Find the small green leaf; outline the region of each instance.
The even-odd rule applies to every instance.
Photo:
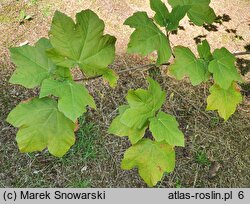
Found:
[[[217,84],[213,85],[210,89],[210,94],[207,99],[207,109],[205,110],[218,110],[219,115],[226,121],[228,120],[228,119],[236,110],[237,105],[242,102],[242,97],[240,93],[241,92],[237,90],[236,87],[235,83],[231,83],[233,84],[226,90],[222,88],[218,85]]]
[[[150,0],[150,6],[152,10],[156,13],[154,17],[155,22],[161,26],[161,27],[165,27],[167,26],[167,22],[169,17],[169,12],[165,4],[160,0]]]
[[[69,149],[73,145],[75,141],[75,137],[74,132],[75,125],[72,121],[67,118],[57,109],[57,104],[54,100],[47,98],[40,99],[36,98],[26,103],[20,103],[17,107],[12,110],[8,116],[7,121],[14,126],[19,128],[16,139],[21,152],[26,152],[41,151],[47,147],[50,153],[58,157],[62,157]]]
[[[162,27],[167,27],[165,28],[169,31],[175,30],[178,28],[180,20],[183,19],[187,12],[190,8],[190,6],[177,6],[172,9],[171,13],[170,14],[165,4],[160,0],[150,0],[150,5],[152,10],[156,13],[154,17],[155,22]]]
[[[19,18],[20,20],[24,20],[26,16],[26,14],[25,10],[21,10],[19,14]]]
[[[171,56],[171,50],[168,38],[163,34],[163,33],[154,23],[148,16],[146,12],[136,12],[130,17],[126,20],[124,24],[128,25],[132,28],[135,28],[135,30],[132,34],[130,38],[130,41],[128,45],[128,52],[131,53],[138,53],[143,55],[147,55],[151,53],[156,50],[157,50],[158,55],[157,64],[158,65],[168,62]]]
[[[29,21],[32,20],[32,16],[31,15],[27,15],[27,17],[26,15],[24,19]]]
[[[119,107],[119,114],[121,114],[114,119],[113,120],[108,130],[109,133],[112,134],[116,135],[121,137],[128,136],[132,144],[135,144],[144,136],[147,126],[144,127],[140,129],[136,128],[132,128],[127,126],[120,121],[121,119],[122,114],[129,108],[129,105],[123,105]]]
[[[241,82],[242,80],[238,72],[237,71],[235,64],[236,59],[234,55],[230,53],[227,49],[223,47],[224,48],[218,49],[217,49],[213,52],[213,56],[214,60],[210,62],[209,67],[209,71],[214,74],[213,75],[215,81],[220,87],[224,89],[228,89],[231,85],[233,81],[237,81]]]
[[[186,14],[187,12],[190,8],[190,6],[177,6],[173,8],[168,18],[167,29],[168,30],[170,31],[177,30],[179,25],[180,20],[182,20]]]
[[[27,45],[21,47],[13,48],[10,49],[11,55],[11,59],[17,67],[16,71],[14,73],[10,79],[10,83],[17,84],[21,85],[27,88],[33,88],[38,86],[41,85],[42,81],[50,76],[50,75],[56,68],[56,67],[52,61],[48,58],[46,54],[46,50],[51,48],[51,45],[48,39],[42,38],[35,44],[35,46],[34,47]]]
[[[149,84],[148,92],[150,96],[150,101],[149,103],[155,112],[159,110],[162,106],[166,98],[166,93],[163,91],[162,90],[160,84],[156,81],[149,77],[148,76],[147,80]]]
[[[116,87],[117,83],[117,81],[119,77],[112,69],[106,69],[102,76],[104,80],[108,81],[110,86],[113,88]]]
[[[139,129],[143,128],[146,124],[147,123],[149,118],[154,117],[156,111],[160,109],[165,100],[166,94],[162,91],[160,86],[157,82],[150,78],[148,78],[149,86],[148,90],[138,89],[134,91],[132,90],[129,91],[127,96],[127,100],[130,106],[130,108],[126,110],[122,116],[120,121],[124,124],[129,127],[135,127]]]
[[[175,165],[175,152],[173,147],[168,144],[164,142],[159,143],[159,142],[152,141],[148,139],[144,139],[132,146],[125,152],[124,158],[122,161],[121,168],[125,170],[129,170],[133,168],[138,168],[140,175],[147,184],[151,187],[157,184],[157,182],[161,180],[162,177],[165,172],[173,172]]]
[[[159,112],[157,116],[157,117],[150,119],[150,130],[152,133],[157,142],[161,142],[164,141],[171,145],[176,146],[184,146],[184,136],[182,132],[180,131],[178,127],[179,125],[175,118],[172,116],[163,112]]]
[[[145,108],[147,107],[142,107],[140,108],[130,108],[125,111],[120,120],[121,122],[127,126],[132,128],[137,127],[135,128],[142,129],[147,123],[148,119],[154,116],[154,112],[152,110]]]
[[[176,57],[174,63],[175,64],[170,65],[169,70],[170,74],[176,77],[177,80],[180,80],[187,76],[189,77],[191,82],[194,86],[199,84],[207,80],[208,75],[208,71],[206,65],[203,60],[199,59],[197,59],[190,49],[185,47],[179,46],[178,46],[174,48],[174,52]]]
[[[142,139],[144,135],[147,128],[147,126],[145,126],[140,129],[126,126],[125,124],[121,123],[121,116],[123,115],[119,115],[113,120],[109,128],[108,132],[111,134],[113,134],[121,137],[126,136],[128,136],[132,144],[136,144],[138,141]]]
[[[190,9],[189,9],[187,14],[189,18],[192,22],[198,26],[202,26],[205,23],[211,24],[216,18],[216,16],[213,9],[209,6],[210,2],[210,0],[168,0],[169,3],[173,8],[177,6],[190,6]]]
[[[122,114],[130,107],[127,105],[123,105],[119,107],[119,113],[120,115],[115,118],[112,122],[110,126],[108,131],[110,134],[114,134],[121,137],[126,136],[128,136],[132,144],[134,144],[138,142],[144,136],[147,126],[144,127],[140,129],[135,128],[131,128],[120,122]]]
[[[50,34],[50,41],[54,48],[48,51],[48,56],[59,66],[68,67],[73,68],[71,67],[79,66],[84,73],[89,77],[93,76],[104,75],[108,68],[107,68],[109,64],[113,63],[115,55],[115,46],[116,38],[112,36],[108,35],[103,35],[104,29],[104,23],[93,11],[89,10],[85,10],[76,14],[76,25],[72,19],[64,14],[57,11],[53,18]],[[108,79],[111,77],[110,72],[104,76]],[[111,84],[114,83],[114,74],[111,80]]]
[[[77,118],[81,116],[85,111],[86,113],[86,106],[88,105],[93,108],[97,108],[96,107],[94,100],[90,95],[87,89],[82,85],[69,80],[61,81],[51,79],[47,79],[43,81],[40,94],[40,98],[46,97],[47,96],[51,94],[57,97],[59,97],[58,105],[58,109],[67,117],[74,122],[75,122]]]
[[[148,101],[150,97],[150,92],[149,94],[148,90],[140,89],[136,89],[138,90],[129,90],[127,95],[126,98],[131,108],[132,107],[144,107],[149,105],[148,102]]]
[[[212,54],[210,50],[210,45],[209,45],[207,40],[203,40],[202,43],[197,46],[197,47],[199,54],[200,58],[204,59],[205,60],[209,61],[213,60],[213,58]]]

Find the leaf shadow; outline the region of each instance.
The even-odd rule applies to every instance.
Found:
[[[241,58],[237,58],[236,64],[239,69],[241,73],[241,75],[245,76],[250,70],[250,60],[245,59]]]
[[[197,44],[202,43],[200,42],[208,36],[206,35],[199,35],[194,38],[193,39],[195,42]]]

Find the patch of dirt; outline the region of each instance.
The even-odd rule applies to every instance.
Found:
[[[98,108],[97,112],[89,109],[88,120],[96,123],[101,131],[102,137],[97,142],[106,150],[95,159],[90,161],[79,161],[78,155],[71,158],[75,162],[70,162],[66,159],[59,159],[49,156],[46,152],[38,155],[22,154],[18,152],[15,140],[16,130],[4,121],[12,108],[22,100],[29,98],[37,94],[37,90],[29,90],[8,83],[9,78],[15,68],[10,62],[8,48],[26,41],[33,45],[40,37],[47,37],[53,12],[57,9],[73,17],[75,13],[88,8],[93,10],[105,21],[106,27],[105,32],[117,36],[117,58],[111,67],[118,71],[146,64],[152,63],[152,56],[144,57],[125,54],[127,45],[132,29],[123,25],[124,20],[138,10],[146,10],[152,17],[153,14],[149,7],[149,1],[135,0],[118,1],[114,0],[92,0],[88,1],[78,0],[56,0],[52,1],[42,0],[35,4],[31,4],[27,1],[21,1],[5,0],[0,3],[0,100],[0,187],[64,187],[69,186],[77,180],[89,179],[91,187],[147,187],[139,177],[136,169],[129,171],[120,170],[120,162],[124,152],[130,144],[126,138],[120,138],[107,134],[107,129],[112,119],[116,116],[118,106],[125,103],[125,97],[129,89],[146,88],[145,77],[149,75],[147,71],[132,71],[121,74],[118,82],[118,86],[114,89],[103,83],[101,79],[86,82],[87,87],[96,100]],[[226,123],[219,119],[216,112],[205,112],[206,103],[205,99],[208,95],[209,83],[196,87],[191,86],[187,80],[177,81],[167,76],[163,68],[162,75],[154,76],[168,95],[163,110],[169,113],[175,115],[185,136],[186,148],[176,148],[177,152],[176,168],[174,172],[167,176],[159,183],[158,187],[176,187],[178,182],[183,187],[250,187],[250,157],[249,138],[250,100],[249,95],[244,96],[244,101],[233,116]],[[190,47],[196,53],[196,42],[206,37],[210,43],[213,50],[224,46],[233,52],[245,51],[244,47],[250,43],[250,9],[248,0],[239,0],[235,1],[227,0],[212,0],[212,6],[220,17],[218,22],[209,27],[201,28],[191,25],[187,18],[180,24],[186,30],[180,30],[177,35],[171,35],[171,41],[173,45],[182,45]],[[195,156],[199,150],[205,151],[211,163],[218,163],[220,167],[215,176],[210,177],[210,165],[201,165],[195,161]],[[22,9],[29,15],[34,19],[20,24],[19,14]],[[249,65],[243,65],[244,78],[249,84]],[[245,60],[250,60],[249,56],[240,56]],[[84,165],[88,167],[85,171],[81,172]],[[207,29],[215,30],[210,33]]]

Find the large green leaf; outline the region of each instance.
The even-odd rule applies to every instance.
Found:
[[[130,17],[126,20],[124,24],[128,25],[132,28],[135,28],[135,30],[132,34],[130,38],[130,41],[128,45],[128,52],[131,53],[138,53],[144,55],[150,54],[151,53],[156,50],[157,50],[158,55],[157,64],[158,65],[168,62],[169,59],[171,55],[171,50],[168,38],[163,34],[163,33],[154,23],[148,16],[146,12],[136,12]]]
[[[135,127],[139,129],[143,128],[147,122],[149,118],[154,117],[156,111],[160,109],[165,100],[166,94],[162,91],[160,86],[157,82],[150,78],[148,78],[149,86],[148,90],[136,89],[138,90],[133,91],[129,91],[127,96],[127,100],[130,106],[123,114],[121,117],[120,121],[124,124],[129,127]]]
[[[158,181],[160,181],[162,177],[165,172],[173,172],[175,165],[175,152],[173,146],[170,145],[164,142],[159,143],[159,142],[152,141],[148,139],[144,139],[139,142],[128,149],[125,153],[124,158],[121,165],[122,169],[127,170],[137,167],[140,175],[143,179],[150,187],[156,185]]]
[[[218,49],[217,49],[213,52],[213,56],[214,60],[210,62],[209,67],[209,71],[214,74],[213,75],[215,81],[220,87],[224,89],[228,89],[231,85],[233,81],[242,81],[242,80],[238,72],[237,71],[235,64],[236,59],[234,55],[230,53],[227,49],[223,47],[224,48]]]
[[[218,85],[216,84],[211,87],[210,90],[211,95],[208,96],[207,101],[207,110],[218,110],[220,117],[224,118],[225,121],[234,113],[238,104],[242,102],[242,97],[240,93],[241,92],[236,89],[236,86],[233,82],[232,85],[226,90],[222,88]]]
[[[115,135],[123,137],[124,136],[128,136],[132,144],[134,144],[138,142],[144,136],[147,126],[148,125],[146,125],[140,129],[133,127],[132,128],[127,126],[120,121],[123,113],[130,107],[128,106],[120,106],[119,109],[119,113],[120,115],[115,118],[112,122],[109,128],[108,132]]]
[[[171,145],[176,146],[184,146],[184,136],[182,132],[180,131],[178,127],[179,125],[175,118],[172,116],[163,112],[159,112],[157,116],[157,117],[150,119],[150,130],[152,133],[157,142],[161,142],[164,141]]]
[[[207,80],[208,76],[208,71],[206,65],[202,59],[197,59],[190,49],[185,47],[179,46],[178,46],[174,48],[174,52],[176,57],[174,63],[175,64],[170,65],[169,70],[170,74],[176,77],[177,80],[180,80],[187,76],[189,77],[191,82],[194,86],[199,84]]]
[[[213,9],[209,6],[210,2],[210,0],[168,0],[169,4],[173,7],[180,6],[190,6],[190,8],[187,13],[190,20],[194,23],[199,26],[203,25],[205,23],[211,24],[216,18],[216,16]]]
[[[110,70],[107,68],[109,64],[113,63],[115,55],[115,46],[116,38],[112,36],[108,35],[103,35],[104,29],[104,23],[93,11],[89,10],[85,10],[76,14],[76,25],[72,19],[64,14],[57,11],[54,16],[50,32],[50,41],[54,48],[49,51],[48,54],[49,56],[57,65],[67,67],[74,67],[78,65],[84,72],[88,76],[92,76],[103,75]],[[105,78],[109,79],[111,75]],[[113,77],[111,81],[115,80]]]
[[[18,84],[22,85],[27,88],[33,88],[39,86],[44,79],[49,77],[49,76],[56,68],[52,61],[48,58],[46,54],[46,50],[50,49],[51,45],[48,39],[42,38],[35,44],[35,46],[34,47],[27,45],[21,47],[13,48],[10,49],[12,63],[13,61],[17,67],[16,71],[14,73],[10,79],[10,82],[14,84]]]
[[[7,121],[14,126],[19,128],[16,139],[21,152],[26,152],[41,151],[47,147],[50,153],[58,157],[62,157],[69,149],[73,145],[75,141],[75,137],[74,132],[75,124],[61,113],[57,108],[57,104],[54,100],[47,98],[40,99],[36,98],[26,103],[22,103],[12,110],[8,116]]]
[[[79,116],[80,117],[85,111],[86,113],[86,106],[89,106],[88,105],[93,108],[97,108],[96,107],[94,100],[85,87],[81,84],[75,83],[74,81],[68,80],[62,81],[50,79],[47,79],[43,81],[40,94],[40,98],[46,97],[47,96],[51,94],[59,98],[58,104],[58,108],[64,115],[70,119],[75,122]]]

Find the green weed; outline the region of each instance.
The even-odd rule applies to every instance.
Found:
[[[210,165],[211,163],[207,156],[206,152],[204,150],[200,150],[196,153],[195,157],[195,161],[200,165]]]
[[[177,179],[174,186],[176,187],[174,188],[182,188],[183,187],[180,180],[178,179]]]
[[[100,137],[100,135],[99,128],[93,123],[86,122],[86,120],[85,116],[81,116],[78,121],[79,125],[79,129],[76,133],[76,142],[74,146],[70,149],[66,156],[61,159],[64,160],[71,160],[72,157],[78,157],[82,159],[84,161],[86,161],[90,159],[95,159],[97,156],[97,148],[95,145],[96,140]]]

